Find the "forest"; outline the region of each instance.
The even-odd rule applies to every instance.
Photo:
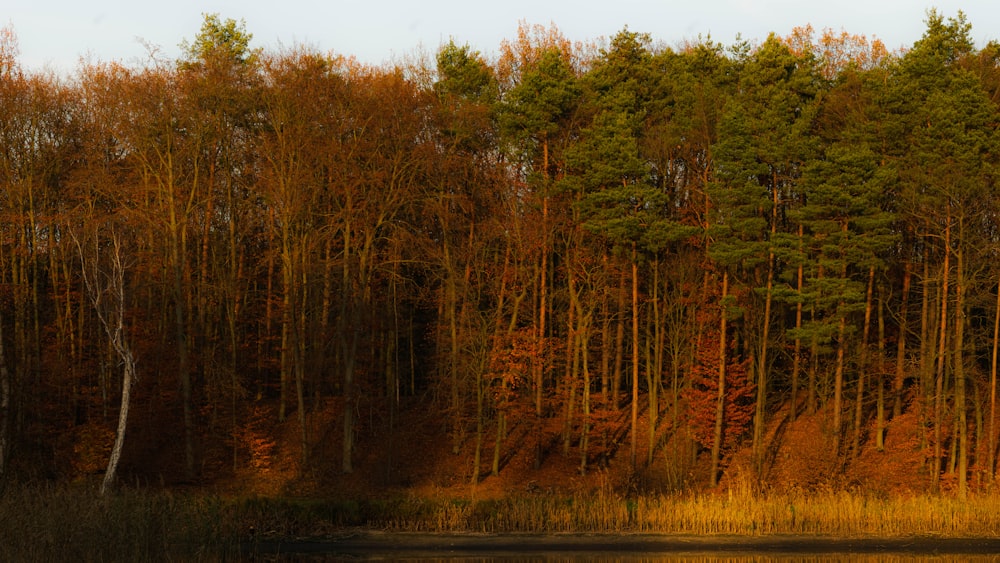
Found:
[[[784,37],[722,45],[704,37],[671,46],[627,28],[606,39],[574,44],[555,28],[525,24],[489,58],[467,44],[447,43],[428,59],[373,66],[301,46],[268,52],[255,48],[243,23],[209,14],[177,60],[82,62],[70,77],[22,68],[14,28],[0,31],[0,480],[126,480],[171,485],[209,484],[277,468],[275,458],[332,486],[350,478],[401,488],[417,479],[403,452],[420,437],[462,483],[485,483],[561,460],[580,478],[623,467],[659,489],[713,488],[736,476],[757,484],[805,488],[875,486],[965,494],[992,488],[997,469],[1000,248],[1000,42],[976,46],[966,16],[928,12],[923,36],[909,48],[891,52],[877,39],[805,26]]]

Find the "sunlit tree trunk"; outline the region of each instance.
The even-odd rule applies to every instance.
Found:
[[[859,355],[858,377],[857,381],[852,451],[855,457],[860,454],[861,438],[861,431],[863,423],[863,409],[866,386],[866,376],[869,358],[868,345],[873,305],[875,267],[869,267],[864,320]]]
[[[226,279],[228,292],[225,312],[229,342],[230,398],[230,414],[231,432],[236,435],[239,423],[238,406],[243,387],[241,383],[239,362],[241,347],[242,306],[244,301],[243,284],[245,263],[237,232],[237,224],[240,215],[236,209],[236,188],[231,180],[226,185],[226,205],[231,216],[227,223],[229,267]],[[239,455],[239,445],[237,440],[233,440],[232,453],[233,472],[238,469]]]
[[[546,136],[542,141],[543,155],[543,175],[546,181],[544,188],[546,192],[542,197],[542,239],[538,286],[537,356],[535,360],[534,371],[534,401],[536,420],[536,448],[534,465],[536,469],[540,468],[544,452],[542,443],[543,394],[544,380],[547,352],[545,344],[547,315],[548,293],[548,276],[549,242],[548,232],[549,198],[547,192],[548,188],[549,160],[549,144]]]
[[[847,341],[847,315],[845,298],[841,297],[838,304],[838,316],[837,347],[834,380],[834,425],[834,451],[839,454],[844,446],[844,426],[843,421],[844,399]],[[840,273],[842,280],[848,280],[848,262],[845,258]],[[848,224],[845,220],[841,225],[842,232],[845,238],[848,231]]]
[[[504,253],[504,258],[500,280],[500,288],[497,295],[495,336],[504,335],[508,337],[512,334],[516,325],[517,311],[520,301],[520,297],[515,296],[512,308],[510,323],[504,331],[504,322],[507,297],[507,280],[510,270],[510,263],[512,248],[508,239]],[[491,474],[495,476],[499,475],[501,453],[506,430],[506,416],[503,409],[497,409],[496,416],[496,429],[492,462],[491,467]],[[507,381],[503,379],[501,393],[506,392]]]
[[[809,356],[810,360],[808,372],[808,380],[807,403],[806,409],[808,413],[812,414],[816,412],[818,408],[818,391],[817,387],[818,383],[819,359],[819,339],[818,334],[814,331],[810,338]],[[818,304],[814,301],[811,307],[810,314],[811,321],[815,322],[819,313],[818,310]]]
[[[768,350],[769,346],[775,263],[775,255],[773,247],[777,232],[778,212],[780,200],[778,182],[776,176],[772,181],[772,204],[770,226],[770,248],[768,253],[764,311],[759,345],[757,354],[756,375],[756,398],[753,428],[753,445],[754,469],[759,477],[763,470],[764,446],[764,434],[766,422],[767,391],[768,383]]]
[[[886,423],[885,385],[884,368],[887,363],[885,333],[886,322],[885,315],[885,305],[883,296],[885,292],[884,286],[880,283],[877,318],[878,325],[877,348],[878,376],[876,380],[877,389],[876,406],[876,420],[875,435],[877,451],[884,451],[884,443]]]
[[[635,244],[633,244],[632,253],[632,394],[631,417],[631,463],[633,468],[637,467],[638,416],[639,388],[639,362],[640,358],[639,347],[639,310],[638,289],[639,285],[638,276],[638,258]]]
[[[567,283],[569,302],[567,309],[567,327],[564,380],[566,401],[563,424],[563,455],[568,455],[570,451],[573,433],[574,409],[576,385],[576,381],[580,369],[578,349],[579,328],[576,317],[580,306],[578,291],[571,265],[570,264]],[[571,261],[573,257],[567,257],[567,264]]]
[[[721,453],[725,412],[726,381],[726,373],[728,361],[727,352],[727,325],[726,300],[728,293],[728,272],[724,271],[722,281],[720,311],[720,333],[718,347],[719,360],[718,373],[718,392],[716,402],[715,421],[711,456],[710,483],[713,488],[719,481],[719,468]]]
[[[842,441],[843,386],[844,380],[847,318],[845,314],[841,311],[838,323],[837,339],[838,339],[835,364],[834,385],[833,421],[834,443],[834,451],[839,453]],[[841,302],[839,307],[843,309],[845,303]]]
[[[587,473],[588,461],[591,406],[590,402],[591,390],[591,377],[589,366],[590,314],[589,312],[581,322],[579,338],[583,378],[582,415],[582,424],[580,442],[580,472],[583,476]]]
[[[287,416],[289,387],[294,376],[295,364],[295,356],[294,351],[298,348],[295,339],[295,315],[296,303],[294,298],[296,286],[294,271],[297,262],[293,256],[290,229],[290,217],[285,217],[282,222],[281,237],[281,266],[283,291],[282,296],[281,344],[280,359],[278,421],[283,422]]]
[[[618,302],[615,341],[615,351],[613,371],[612,392],[611,396],[612,404],[616,410],[621,409],[621,397],[624,378],[625,329],[626,323],[626,284],[628,273],[623,267],[621,272],[618,295]]]
[[[804,304],[801,296],[796,302],[795,326],[796,332],[793,351],[793,362],[791,376],[791,396],[789,414],[789,420],[794,421],[797,415],[798,403],[798,393],[802,354],[802,340],[798,333],[802,329],[803,311]],[[800,297],[803,291],[804,273],[804,266],[801,260],[797,267],[796,276],[796,291]],[[804,230],[803,225],[799,224],[798,231],[799,252],[803,253],[803,246]]]
[[[476,404],[476,430],[471,483],[474,485],[479,482],[481,470],[483,440],[485,432],[485,416],[484,412],[486,387],[483,385],[482,377],[478,377],[475,382]]]
[[[930,262],[929,249],[925,248],[923,259],[922,277],[920,360],[919,364],[920,382],[920,423],[922,427],[928,428],[933,425],[932,415],[934,396],[934,379],[936,355],[936,330],[937,325],[934,321],[934,311],[939,309],[937,305],[940,297],[940,286],[935,286],[932,282],[930,274]],[[931,448],[927,432],[921,432],[921,448]],[[927,465],[932,468],[935,464],[932,456],[928,456]]]
[[[652,328],[651,333],[647,339],[647,349],[651,344],[653,348],[652,362],[648,357],[646,371],[648,406],[648,418],[647,465],[652,465],[656,442],[656,433],[660,408],[660,383],[663,371],[663,355],[664,341],[659,290],[660,278],[659,258],[657,256],[651,265],[653,269],[652,294],[652,313],[651,318]]]
[[[893,380],[893,400],[892,415],[894,419],[902,414],[903,384],[906,372],[906,345],[908,337],[908,309],[912,270],[912,264],[907,260],[904,269],[902,293],[899,317],[896,356],[895,376]]]
[[[947,360],[947,322],[949,291],[951,243],[951,216],[949,207],[945,221],[944,256],[942,268],[941,285],[941,305],[939,321],[939,337],[937,363],[935,378],[934,420],[934,448],[932,480],[935,486],[939,485],[943,452],[944,395],[945,364]]]
[[[459,358],[458,295],[456,267],[454,263],[449,242],[448,225],[445,219],[447,212],[442,216],[442,226],[443,236],[442,247],[445,273],[444,288],[444,312],[446,317],[448,337],[447,369],[450,393],[450,401],[452,450],[453,454],[459,454],[464,434],[463,430],[459,366]]]
[[[1000,283],[998,283],[997,296],[995,307],[992,341],[990,380],[988,439],[989,446],[987,476],[989,480],[994,480],[996,473],[997,430],[996,426],[997,406],[997,388],[998,354],[1000,350]]]
[[[969,448],[968,437],[968,426],[966,400],[966,387],[964,359],[965,309],[965,290],[967,282],[965,275],[964,252],[963,247],[965,243],[964,217],[958,217],[958,233],[956,248],[955,302],[954,357],[953,361],[954,369],[955,404],[958,432],[956,437],[958,441],[957,471],[958,475],[958,493],[960,498],[966,498],[968,491]]]

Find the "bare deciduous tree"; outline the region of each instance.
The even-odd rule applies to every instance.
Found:
[[[130,346],[125,324],[126,295],[125,274],[130,262],[127,252],[123,247],[123,237],[111,223],[107,228],[108,232],[103,241],[98,227],[83,243],[74,235],[81,262],[81,275],[89,298],[113,349],[118,356],[123,368],[121,399],[116,436],[100,491],[103,496],[114,481],[123,446],[127,424],[132,386],[136,378],[136,362]],[[84,244],[88,246],[85,251]]]

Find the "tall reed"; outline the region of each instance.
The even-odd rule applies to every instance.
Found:
[[[997,537],[1000,533],[1000,495],[994,493],[974,495],[964,500],[945,495],[881,497],[845,492],[803,493],[763,493],[747,489],[718,494],[686,494],[631,497],[608,490],[568,496],[534,495],[488,500],[403,497],[380,499],[284,499],[262,498],[231,499],[122,489],[104,498],[91,489],[62,486],[8,486],[0,497],[0,561],[74,560],[97,561],[217,560],[251,550],[257,541],[331,537],[349,529],[363,528],[393,531],[422,532],[651,534],[764,536],[771,535],[830,535],[844,537]]]
[[[407,531],[511,533],[535,532],[556,533],[631,533],[762,536],[767,535],[816,535],[896,537],[905,536],[994,537],[1000,534],[1000,496],[993,494],[976,495],[964,500],[945,495],[928,495],[884,498],[845,492],[771,494],[695,494],[652,496],[632,498],[606,491],[595,494],[558,497],[541,495],[465,503],[425,500],[419,517],[388,512],[371,514],[366,524],[378,528]]]

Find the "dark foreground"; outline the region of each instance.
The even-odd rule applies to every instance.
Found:
[[[934,554],[963,555],[987,555],[1000,554],[1000,537],[982,538],[909,537],[901,538],[848,538],[805,536],[777,536],[755,537],[722,536],[602,535],[505,535],[391,533],[365,531],[323,540],[262,540],[244,544],[244,551],[266,554],[323,554],[368,557],[378,555],[411,556],[510,555],[528,554],[619,553],[696,554],[700,553],[731,554],[826,554],[849,553],[868,554],[887,553],[925,555]]]

